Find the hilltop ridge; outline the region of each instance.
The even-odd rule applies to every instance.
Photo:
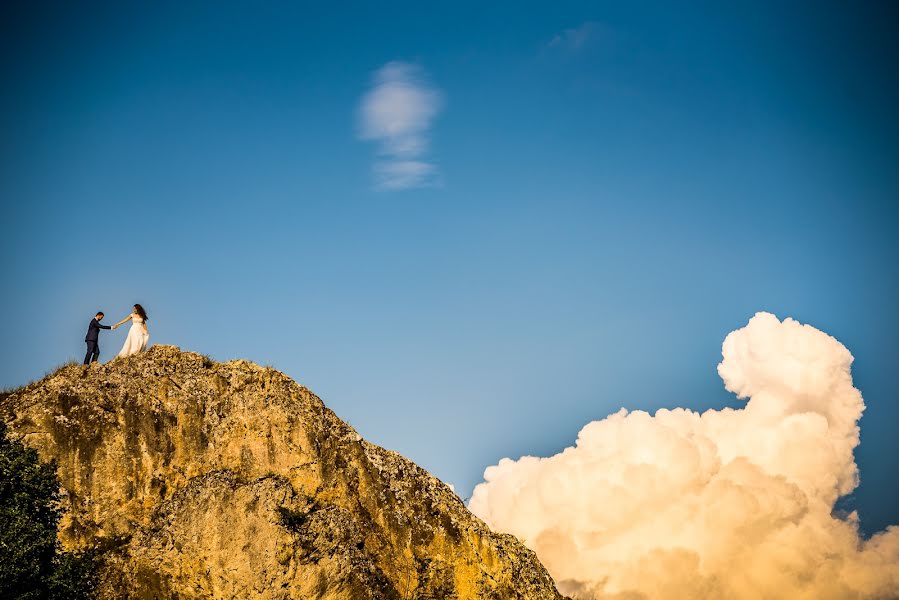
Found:
[[[172,346],[156,345],[145,353],[94,367],[82,379],[80,365],[70,365],[0,398],[0,412],[12,436],[37,450],[42,459],[58,461],[65,513],[60,525],[60,539],[66,549],[101,547],[105,564],[101,576],[100,598],[125,598],[430,599],[560,599],[552,580],[534,554],[511,536],[492,532],[446,485],[401,455],[369,443],[327,408],[318,397],[280,372],[241,360],[219,363]]]

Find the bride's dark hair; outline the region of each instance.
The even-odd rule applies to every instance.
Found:
[[[137,313],[141,318],[144,321],[148,321],[148,317],[146,312],[143,307],[139,304],[134,304],[134,308]]]

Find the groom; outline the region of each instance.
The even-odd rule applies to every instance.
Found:
[[[90,322],[85,339],[87,346],[87,352],[84,359],[84,363],[85,367],[98,359],[100,352],[98,341],[100,329],[111,329],[111,326],[101,325],[100,322],[105,316],[103,312],[97,312],[95,316]]]

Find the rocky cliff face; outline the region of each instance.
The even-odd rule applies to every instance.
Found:
[[[95,365],[83,379],[80,365],[69,366],[0,399],[0,411],[13,436],[36,449],[44,460],[57,459],[66,510],[59,535],[67,549],[98,545],[106,551],[101,593],[103,598],[442,599],[558,599],[553,582],[534,554],[510,536],[491,532],[444,484],[402,456],[369,443],[327,409],[319,398],[278,371],[243,361],[220,363],[170,346],[154,346],[149,352],[103,366]]]

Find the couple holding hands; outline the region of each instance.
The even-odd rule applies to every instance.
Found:
[[[143,307],[139,304],[134,304],[132,313],[111,327],[99,323],[105,316],[103,312],[97,312],[94,318],[90,322],[85,339],[87,350],[84,361],[85,367],[98,359],[100,352],[98,341],[100,329],[115,329],[130,320],[132,324],[124,344],[117,357],[125,357],[142,352],[146,348],[149,338],[147,326],[148,317]]]

